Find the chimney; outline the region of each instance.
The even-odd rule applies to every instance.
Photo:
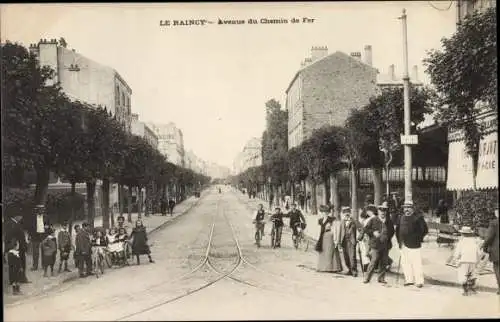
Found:
[[[138,121],[139,117],[139,115],[135,113],[132,113],[131,118],[132,116],[132,121]]]
[[[366,45],[364,48],[364,61],[367,65],[372,66],[372,46],[370,45]]]
[[[356,59],[361,60],[361,53],[359,52],[351,52],[350,56]]]
[[[312,64],[312,59],[310,58],[305,58],[304,62],[303,63],[304,67],[310,64],[311,62]]]
[[[312,61],[315,61],[325,57],[328,55],[328,50],[327,46],[313,46],[311,49],[311,57]]]
[[[395,68],[394,64],[393,64],[389,66],[388,74],[391,80],[395,80]]]
[[[418,74],[418,66],[416,65],[414,65],[412,69],[412,74],[413,82],[415,83],[419,83]]]

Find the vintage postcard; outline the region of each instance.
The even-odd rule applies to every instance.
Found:
[[[200,3],[0,4],[1,59],[3,308],[5,321],[233,320],[467,318],[500,318],[499,273],[496,2],[491,0],[434,1],[379,1]]]

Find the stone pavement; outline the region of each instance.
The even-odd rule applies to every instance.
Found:
[[[451,266],[446,265],[446,261],[452,254],[452,248],[445,246],[439,246],[436,242],[436,238],[431,231],[425,238],[422,248],[423,267],[425,278],[425,282],[431,284],[456,287],[462,287],[457,282],[457,269]],[[487,266],[489,269],[490,273],[479,276],[477,282],[477,289],[480,291],[495,292],[498,290],[495,276],[490,261]],[[317,222],[321,215],[313,215],[309,213],[303,213],[306,219],[307,225],[305,232],[306,235],[315,242],[320,234],[320,227]],[[396,246],[392,248],[389,255],[394,261],[391,269],[391,273],[398,274],[398,265],[400,254],[395,236],[392,242]],[[235,193],[240,194],[240,199],[253,205],[257,209],[257,204],[262,203],[268,212],[268,202],[257,197],[249,200],[248,195],[244,195],[235,189]],[[403,283],[404,278],[401,268],[399,271],[399,282]]]
[[[31,271],[32,263],[32,258],[31,254],[27,254],[26,262],[27,270],[27,275],[28,279],[31,283],[21,285],[22,296],[13,296],[11,286],[4,288],[4,303],[12,303],[25,298],[42,294],[63,284],[73,280],[78,279],[78,271],[74,266],[71,252],[69,263],[69,268],[72,272],[65,272],[57,273],[59,265],[59,254],[57,255],[56,264],[54,268],[55,276],[43,277],[43,269],[39,266],[38,271]],[[164,216],[160,214],[154,214],[147,217],[142,215],[143,223],[147,230],[148,234],[151,234],[167,225],[179,216],[185,213],[198,203],[201,198],[190,197],[176,206],[172,216],[168,215]],[[138,217],[138,213],[132,213],[132,223],[126,223],[130,227],[134,224]],[[102,217],[96,217],[94,227],[102,226]],[[56,235],[61,228],[56,226]],[[81,224],[82,221],[77,221],[73,224]],[[201,194],[202,199],[206,192]],[[127,214],[124,214],[124,215],[127,220]]]

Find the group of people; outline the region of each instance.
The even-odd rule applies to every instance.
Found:
[[[103,248],[119,243],[130,243],[132,252],[136,257],[138,266],[140,262],[140,255],[147,255],[151,263],[153,263],[146,230],[141,220],[137,220],[135,226],[128,235],[124,216],[118,216],[116,227],[104,231],[98,228],[92,230],[87,222],[74,226],[75,237],[73,243],[68,224],[64,223],[56,236],[54,227],[46,222],[44,226],[44,236],[33,241],[33,236],[31,242],[34,262],[31,271],[38,271],[38,258],[37,253],[41,252],[41,261],[43,269],[43,276],[48,277],[48,269],[53,277],[57,254],[59,252],[59,272],[72,272],[68,267],[68,260],[72,251],[75,266],[81,278],[94,274],[93,269],[92,257],[93,251],[97,251],[100,256],[104,255]],[[28,244],[22,224],[22,216],[16,216],[8,221],[5,236],[6,243],[4,260],[6,260],[9,268],[9,282],[15,295],[20,294],[20,283],[30,283],[26,274],[26,255]]]
[[[167,214],[173,215],[173,211],[176,204],[176,202],[171,198],[168,199],[168,201],[164,198],[162,198],[160,203],[161,211],[162,216],[166,216],[167,212],[169,213]]]
[[[375,207],[372,197],[368,195],[358,220],[353,219],[350,207],[341,207],[339,217],[334,214],[333,207],[325,205],[320,206],[321,217],[318,221],[320,233],[315,249],[318,253],[317,271],[339,273],[344,271],[340,253],[342,252],[348,275],[358,277],[358,260],[360,261],[364,283],[369,283],[375,273],[380,284],[387,284],[385,277],[394,262],[388,255],[393,246],[393,237],[395,236],[400,252],[398,271],[400,265],[404,276],[404,286],[414,286],[421,289],[425,283],[422,262],[422,245],[424,238],[428,233],[428,226],[422,214],[416,212],[412,201],[406,201],[401,205],[397,197],[385,201],[380,205]],[[478,263],[487,253],[493,265],[499,289],[500,291],[498,205],[495,211],[496,219],[491,222],[486,238],[479,243],[471,227],[460,227],[461,236],[454,252],[454,256],[458,263],[457,279],[464,289],[464,295],[468,295],[471,290],[475,290]],[[293,232],[293,237],[297,235],[297,228],[301,223],[305,229],[306,223],[305,218],[294,202],[289,213],[283,213],[278,206],[270,218],[276,230],[276,247],[280,247],[283,223],[283,218],[290,217],[290,227]],[[261,203],[254,219],[257,229],[263,229],[265,212]]]
[[[284,224],[284,218],[289,218],[289,226],[292,231],[292,239],[296,238],[299,232],[299,226],[303,231],[307,225],[306,220],[304,216],[295,203],[292,203],[291,208],[287,213],[283,213],[280,207],[276,207],[274,213],[272,214],[270,219],[273,224],[273,229],[275,229],[276,233],[274,236],[275,240],[274,243],[275,247],[281,247],[281,243],[282,231]],[[258,209],[254,218],[253,217],[253,221],[256,230],[261,230],[262,235],[264,235],[264,229],[265,211],[263,205],[259,204]]]

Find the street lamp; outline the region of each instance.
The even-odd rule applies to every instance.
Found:
[[[401,136],[401,142],[404,146],[404,166],[405,170],[404,174],[405,184],[405,201],[412,201],[412,151],[411,145],[417,144],[418,138],[416,135],[411,135],[411,125],[410,94],[410,83],[408,71],[408,54],[407,31],[407,22],[406,9],[403,9],[402,16],[397,19],[402,19],[403,37],[403,48],[404,70],[403,78],[404,92],[404,135]]]

